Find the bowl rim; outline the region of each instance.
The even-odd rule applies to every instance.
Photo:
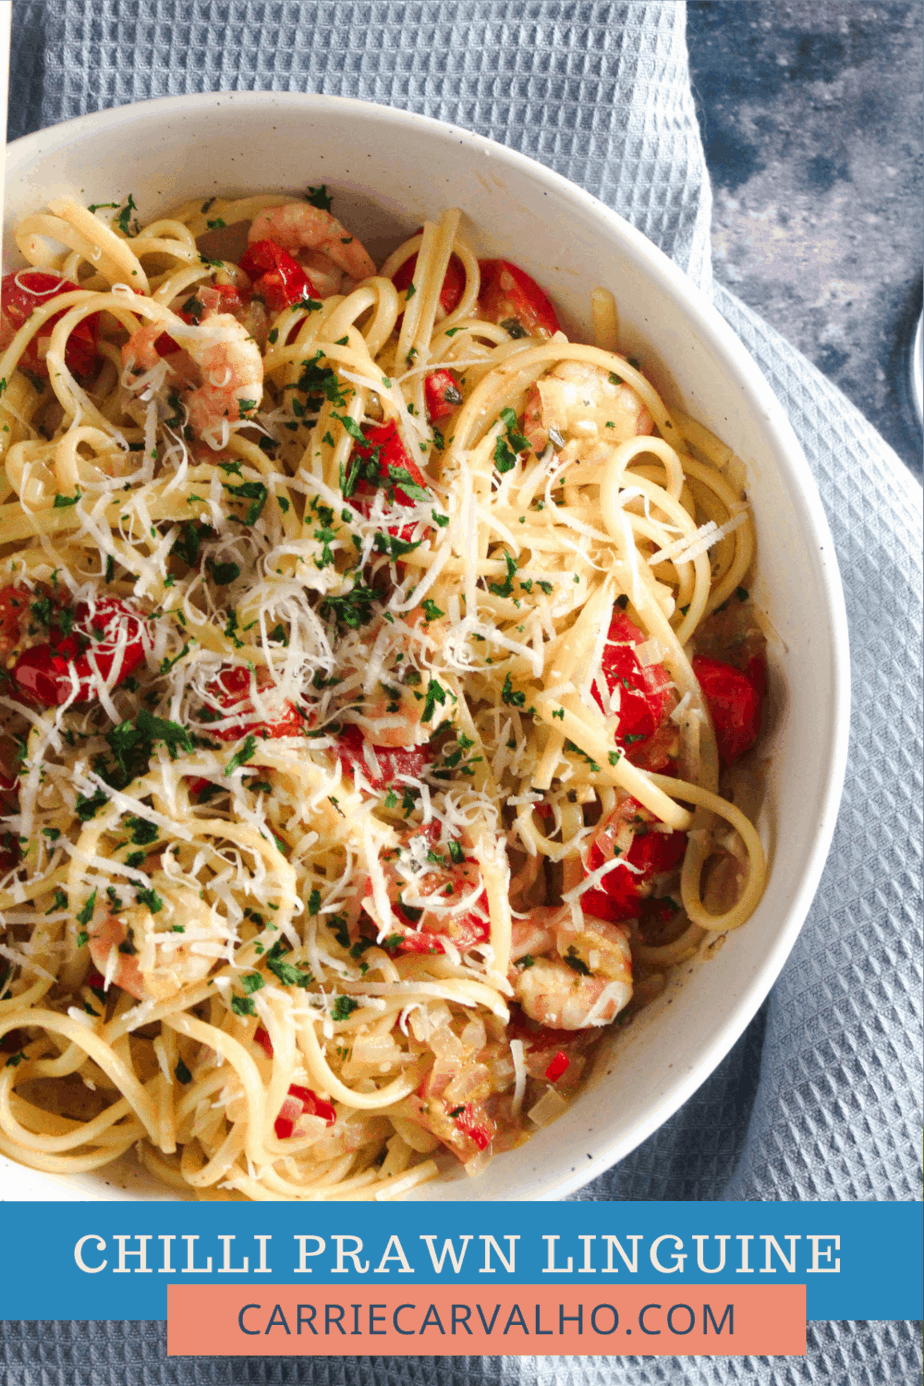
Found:
[[[710,337],[723,367],[754,403],[802,505],[802,525],[813,542],[816,571],[830,629],[832,692],[828,741],[830,752],[818,783],[819,820],[815,838],[787,912],[786,923],[735,1006],[726,1014],[701,1056],[683,1077],[670,1085],[645,1118],[624,1135],[611,1140],[582,1168],[537,1179],[540,1189],[529,1196],[536,1201],[567,1198],[617,1164],[675,1114],[716,1069],[756,1015],[782,971],[812,905],[831,846],[846,774],[850,721],[850,659],[846,605],[831,531],[812,472],[791,422],[750,352],[700,287],[643,233],[588,191],[533,158],[472,130],[419,113],[355,98],[305,92],[255,90],[206,92],[164,96],[91,112],[20,137],[7,146],[7,181],[15,180],[21,169],[104,130],[211,109],[225,104],[246,110],[273,108],[351,112],[403,131],[421,127],[441,141],[466,146],[485,156],[504,161],[557,193],[580,203],[620,238],[674,297],[686,302]]]

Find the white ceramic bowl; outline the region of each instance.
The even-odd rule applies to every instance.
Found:
[[[754,1017],[788,956],[814,895],[832,836],[845,767],[849,701],[846,617],[831,537],[810,472],[788,421],[749,354],[699,290],[642,235],[592,197],[531,160],[471,133],[404,112],[331,97],[250,92],[165,98],[85,117],[18,140],[8,151],[4,244],[11,247],[10,227],[56,194],[71,193],[86,203],[111,202],[132,193],[145,220],[186,198],[258,190],[297,190],[326,181],[335,194],[335,211],[377,256],[448,204],[460,207],[479,253],[512,258],[538,279],[562,311],[570,331],[590,341],[589,293],[598,284],[614,290],[626,348],[640,353],[668,397],[722,436],[746,462],[760,548],[756,594],[780,637],[771,647],[771,725],[765,749],[772,762],[761,828],[772,859],[768,887],[756,914],[707,962],[696,965],[615,1040],[589,1086],[562,1117],[475,1179],[450,1179],[422,1190],[430,1198],[525,1199],[563,1197],[606,1170],[657,1129],[706,1079]],[[2,1162],[3,1197],[35,1199],[166,1196],[131,1172],[60,1179]]]

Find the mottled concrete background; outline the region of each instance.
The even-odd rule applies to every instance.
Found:
[[[855,402],[920,478],[922,470],[921,435],[907,385],[909,338],[921,306],[922,240],[922,80],[922,6],[918,3],[869,4],[846,0],[693,0],[687,5],[690,64],[714,191],[713,242],[715,275],[797,346]]]

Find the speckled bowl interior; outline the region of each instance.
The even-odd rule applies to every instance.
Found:
[[[10,228],[53,196],[68,193],[87,203],[121,200],[130,192],[146,220],[187,198],[257,190],[299,191],[325,181],[335,194],[335,211],[377,256],[448,204],[462,208],[466,232],[480,253],[511,257],[536,277],[560,307],[571,334],[591,340],[589,291],[598,284],[612,289],[619,306],[623,349],[639,355],[666,396],[717,432],[746,462],[758,536],[759,574],[754,590],[777,632],[770,649],[771,693],[766,751],[769,767],[761,827],[772,865],[765,895],[754,917],[706,960],[681,970],[662,997],[604,1045],[590,1082],[561,1117],[473,1180],[453,1171],[421,1193],[436,1199],[533,1199],[563,1197],[615,1163],[660,1126],[710,1074],[751,1020],[776,978],[805,919],[830,843],[843,778],[848,714],[848,650],[843,600],[830,535],[807,464],[787,420],[749,354],[701,293],[651,243],[595,199],[538,164],[478,136],[415,115],[349,100],[284,93],[236,93],[168,98],[89,116],[25,137],[9,149],[4,232],[5,269],[17,263]],[[53,1199],[165,1197],[130,1161],[100,1173],[65,1179],[35,1172],[1,1159],[3,1198]]]

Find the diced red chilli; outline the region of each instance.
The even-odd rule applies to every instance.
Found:
[[[480,1152],[484,1150],[491,1144],[491,1136],[486,1127],[478,1122],[474,1115],[470,1104],[466,1104],[461,1112],[454,1117],[456,1125],[460,1131],[471,1139]]]
[[[292,1136],[295,1123],[302,1114],[319,1117],[325,1121],[328,1127],[336,1123],[336,1113],[332,1104],[320,1098],[309,1088],[293,1084],[288,1088],[288,1094],[274,1123],[274,1131],[278,1139],[286,1139]]]
[[[570,1061],[563,1051],[558,1051],[548,1066],[545,1072],[545,1076],[548,1081],[553,1083],[565,1073],[570,1065]]]

